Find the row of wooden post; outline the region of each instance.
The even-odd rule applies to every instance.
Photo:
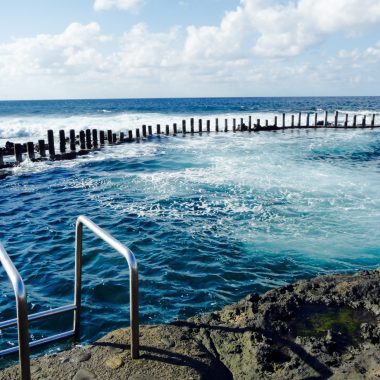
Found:
[[[143,125],[141,129],[142,137],[138,127],[135,131],[135,137],[130,129],[126,138],[124,131],[118,135],[111,130],[105,131],[96,129],[80,131],[79,136],[76,135],[75,130],[70,130],[68,140],[64,130],[59,130],[59,154],[56,154],[55,146],[55,142],[53,130],[48,130],[47,137],[47,145],[44,140],[39,140],[36,148],[33,142],[26,143],[26,152],[30,160],[36,160],[35,151],[38,150],[40,159],[47,159],[47,149],[50,159],[70,159],[74,158],[78,155],[86,154],[93,149],[98,149],[106,143],[111,144],[126,142],[131,142],[142,138],[146,138],[153,135],[152,126]],[[269,125],[268,120],[265,120],[265,127],[261,125],[261,120],[257,118],[257,123],[252,126],[252,117],[248,116],[248,123],[246,126],[243,118],[240,118],[240,124],[238,127],[235,118],[232,119],[232,131],[245,131],[270,130],[290,128],[306,128],[310,127],[310,114],[306,113],[306,125],[301,125],[302,114],[301,111],[298,115],[297,125],[295,125],[295,116],[291,114],[291,125],[286,127],[286,114],[282,113],[282,127],[278,127],[278,117],[275,116],[273,125]],[[184,135],[188,133],[192,134],[211,131],[211,122],[207,119],[205,131],[202,118],[198,120],[198,127],[196,131],[195,126],[195,121],[193,117],[190,120],[190,131],[187,130],[186,120],[182,120],[182,128],[181,133]],[[339,127],[338,121],[339,113],[335,111],[334,123],[328,123],[328,112],[325,112],[324,121],[318,121],[318,114],[314,113],[314,127],[322,126]],[[25,145],[18,144],[14,144],[14,154],[16,163],[22,162],[25,149]],[[218,117],[215,120],[215,132],[222,131],[229,132],[228,119],[225,119],[224,128],[220,129]],[[354,114],[352,127],[367,127],[366,115],[364,116],[360,124],[357,123],[357,116]],[[161,130],[161,124],[156,124],[156,133],[159,137],[163,132]],[[173,123],[172,135],[178,135],[177,123]],[[0,149],[0,167],[4,167],[4,161],[2,153]],[[348,114],[346,113],[343,127],[348,128]],[[373,114],[370,126],[375,128],[375,114]],[[169,135],[170,131],[169,125],[166,125],[164,134]],[[69,144],[69,152],[67,152],[67,141]],[[80,149],[77,153],[77,145],[79,145]]]

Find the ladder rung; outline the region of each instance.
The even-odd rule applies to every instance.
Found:
[[[35,347],[44,344],[68,338],[74,336],[74,332],[75,331],[72,330],[65,332],[48,337],[44,338],[34,341],[30,342],[29,346],[31,347]],[[3,356],[13,354],[19,351],[19,346],[15,346],[15,347],[10,348],[0,351],[0,356]]]
[[[32,321],[51,316],[67,312],[72,311],[76,309],[76,306],[73,304],[69,304],[71,305],[67,305],[53,309],[48,310],[28,315],[28,321]],[[17,318],[15,318],[10,320],[6,321],[0,323],[0,329],[3,329],[9,327],[16,326],[17,324]]]

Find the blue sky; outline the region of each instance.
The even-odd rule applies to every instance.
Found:
[[[14,0],[2,3],[0,19],[0,99],[43,99],[66,98],[226,96],[380,95],[380,0],[119,0],[33,0]]]

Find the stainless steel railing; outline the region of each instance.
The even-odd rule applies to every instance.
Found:
[[[4,247],[0,244],[0,261],[5,270],[9,279],[12,284],[16,300],[17,318],[15,321],[18,326],[18,339],[19,345],[16,351],[19,351],[19,358],[21,366],[21,376],[23,380],[30,380],[30,369],[29,346],[28,320],[27,307],[27,295],[25,286],[21,276],[8,255]],[[13,319],[13,321],[4,322],[0,328],[4,328],[15,324]],[[0,352],[0,355],[11,353],[9,349]]]
[[[131,335],[131,355],[133,359],[139,358],[139,311],[138,288],[138,271],[137,262],[132,251],[125,246],[102,229],[85,216],[79,216],[76,223],[75,278],[74,299],[74,303],[49,310],[29,315],[27,313],[27,299],[26,288],[20,275],[3,246],[0,243],[0,261],[4,268],[12,284],[16,298],[17,318],[0,323],[0,329],[18,325],[18,336],[19,346],[0,351],[0,356],[6,355],[19,352],[19,357],[21,369],[21,378],[24,380],[30,380],[30,365],[29,348],[71,337],[79,341],[80,335],[81,295],[82,269],[83,237],[83,225],[89,229],[97,236],[103,240],[125,257],[129,266],[130,282],[130,313]],[[74,311],[73,330],[68,331],[38,340],[29,343],[28,322],[64,313],[70,311]]]

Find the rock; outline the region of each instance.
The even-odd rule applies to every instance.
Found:
[[[110,358],[105,362],[106,367],[111,368],[109,369],[114,369],[114,370],[119,368],[123,365],[123,361],[121,357],[117,356],[114,356]]]
[[[73,378],[73,380],[95,380],[96,378],[96,376],[91,372],[85,369],[80,369],[75,375]]]
[[[172,340],[164,337],[164,338],[161,339],[161,342],[164,344],[165,348],[171,348],[175,346],[175,342]]]
[[[112,331],[89,348],[76,348],[56,355],[32,360],[32,370],[36,379],[70,379],[82,380],[98,378],[103,379],[159,380],[222,379],[261,379],[282,380],[314,378],[339,380],[350,379],[373,379],[379,376],[380,360],[378,345],[380,338],[380,311],[378,303],[380,291],[380,270],[347,275],[330,275],[302,281],[272,290],[261,296],[253,294],[235,304],[227,306],[216,312],[195,316],[185,321],[176,321],[167,325],[140,326],[140,359],[132,360],[130,354],[130,328]],[[0,380],[19,380],[18,365],[0,372]],[[82,362],[86,362],[86,368],[78,368]]]
[[[30,369],[31,374],[35,374],[41,371],[41,366],[37,365],[32,365]]]
[[[83,351],[85,352],[81,352],[74,356],[71,360],[74,363],[79,363],[88,361],[91,357],[91,353],[88,351]]]

